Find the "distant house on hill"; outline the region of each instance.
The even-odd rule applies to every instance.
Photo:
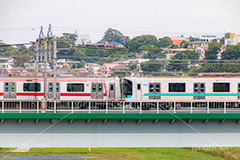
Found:
[[[88,44],[86,44],[87,48],[89,46],[93,46],[91,45],[95,46],[109,49],[115,48],[119,48],[124,47],[123,44],[113,41],[109,42],[107,41],[103,41],[103,42]]]
[[[182,42],[184,41],[188,42],[190,40],[186,38],[177,38],[175,39],[171,39],[174,45],[178,46],[179,47],[180,47]]]
[[[15,63],[15,59],[10,57],[0,57],[0,69],[5,69],[9,71],[14,67]]]
[[[130,68],[123,65],[118,65],[114,67],[110,70],[113,72],[121,72],[130,71],[131,69]]]
[[[103,64],[100,70],[100,74],[107,76],[111,75],[111,69],[120,64],[118,63],[107,63]]]
[[[208,43],[210,42],[204,41],[193,41],[195,42],[190,42],[188,48],[196,48],[200,47],[204,49],[205,50],[209,49],[208,48]]]

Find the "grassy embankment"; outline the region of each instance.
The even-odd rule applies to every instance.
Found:
[[[58,154],[62,155],[71,154],[78,154],[90,157],[101,160],[114,160],[118,159],[131,160],[188,160],[224,160],[222,159],[229,160],[233,160],[240,159],[240,148],[92,148],[90,152],[88,148],[32,148],[29,152],[21,153],[10,153],[11,149],[5,149],[0,149],[0,153],[15,155],[33,155],[37,156],[44,155],[54,155]]]

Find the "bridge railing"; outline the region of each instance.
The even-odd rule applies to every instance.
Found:
[[[109,102],[101,101],[75,101],[47,102],[43,105],[44,102],[38,101],[0,101],[0,112],[4,113],[9,112],[15,112],[19,113],[36,112],[34,113],[47,112],[58,113],[62,112],[75,113],[81,112],[82,113],[225,113],[240,112],[240,102],[141,102],[107,101]]]

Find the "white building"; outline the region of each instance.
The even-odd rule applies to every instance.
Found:
[[[35,70],[36,66],[36,63],[24,63],[24,67],[28,70]],[[39,69],[42,70],[44,69],[44,63],[39,63]],[[47,63],[47,70],[50,70],[51,68],[49,63]]]
[[[94,63],[87,63],[84,65],[85,71],[86,71],[93,74],[98,75],[99,73],[99,71],[101,67],[101,65]]]
[[[215,39],[219,42],[220,42],[220,38],[214,35],[203,35],[200,37],[200,41],[203,41],[210,42]]]
[[[203,48],[199,47],[195,49],[195,52],[199,54],[199,60],[203,60],[203,59],[205,56],[205,50]]]
[[[233,38],[225,39],[225,46],[228,45],[235,45],[239,43],[240,43],[240,35],[236,36],[237,37],[234,36]]]
[[[0,69],[6,69],[7,71],[11,71],[12,67],[13,68],[15,64],[15,59],[10,57],[1,57],[0,60]]]

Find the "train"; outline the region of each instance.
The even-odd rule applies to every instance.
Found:
[[[131,104],[137,109],[140,105],[142,110],[153,110],[157,108],[163,110],[169,110],[173,108],[178,109],[188,108],[192,106],[196,108],[207,108],[205,107],[222,109],[226,106],[230,108],[240,108],[240,74],[227,74],[214,73],[210,74],[200,74],[197,76],[176,76],[144,77],[125,77],[121,78],[115,77],[57,77],[56,92],[56,97],[59,102],[109,102],[124,102],[127,104]],[[17,101],[26,102],[41,101],[44,97],[44,81],[43,77],[26,77],[13,76],[9,77],[0,77],[0,101],[3,102]],[[50,101],[54,98],[53,93],[53,77],[47,77],[47,93],[48,101]],[[97,108],[104,109],[106,108],[105,104],[102,108],[97,106]]]

